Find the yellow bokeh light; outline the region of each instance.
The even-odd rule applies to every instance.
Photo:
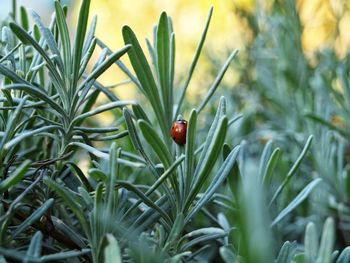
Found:
[[[197,1],[175,0],[140,0],[136,1],[124,0],[108,0],[96,1],[92,0],[90,15],[98,15],[96,35],[109,46],[112,50],[116,50],[124,45],[121,31],[122,25],[129,25],[136,34],[147,56],[148,52],[145,42],[146,37],[153,42],[152,28],[158,21],[159,16],[162,11],[166,11],[172,18],[176,37],[176,77],[175,82],[181,86],[183,79],[177,79],[187,72],[197,43],[201,35],[209,7],[213,5],[214,11],[205,46],[192,82],[189,88],[189,98],[204,94],[213,80],[212,67],[211,63],[204,56],[208,54],[219,59],[222,64],[229,52],[238,47],[242,55],[252,39],[252,33],[244,20],[238,15],[237,10],[242,10],[256,16],[256,4],[265,9],[269,9],[273,1],[239,0],[227,0],[213,1],[205,0]],[[350,21],[349,5],[346,0],[298,0],[297,6],[303,28],[302,45],[306,56],[311,59],[315,51],[329,46],[334,47],[340,56],[344,56],[350,45],[350,32],[347,27]],[[127,78],[114,66],[98,80],[106,85],[114,84]],[[128,85],[116,89],[119,96],[123,99],[137,98],[135,87]],[[234,72],[229,70],[223,81],[233,84],[237,78]],[[126,64],[130,65],[126,56],[122,59]]]

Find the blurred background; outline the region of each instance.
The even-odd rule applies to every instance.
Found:
[[[156,23],[161,12],[165,11],[172,17],[176,36],[176,69],[179,82],[188,68],[201,33],[210,6],[214,5],[214,12],[205,47],[205,55],[200,58],[200,69],[195,72],[194,80],[189,90],[189,100],[206,92],[202,87],[212,80],[210,72],[214,70],[211,59],[216,59],[219,64],[225,60],[229,52],[237,47],[240,51],[239,57],[247,57],[247,51],[257,36],[255,30],[265,31],[274,29],[277,24],[270,24],[267,16],[271,15],[271,9],[275,1],[235,0],[203,0],[197,1],[175,0],[139,0],[135,1],[125,0],[91,0],[91,6],[90,17],[97,14],[98,18],[96,35],[101,39],[113,50],[120,48],[123,44],[121,29],[123,25],[129,25],[136,33],[145,48],[146,48],[144,38],[152,39],[152,28]],[[302,29],[301,36],[302,49],[306,58],[312,62],[315,52],[329,48],[334,48],[338,56],[342,58],[350,47],[350,31],[347,27],[350,23],[350,3],[346,0],[300,0],[294,1],[300,20]],[[49,21],[53,8],[53,1],[47,0],[18,0],[17,9],[22,5],[35,10],[41,15],[44,20]],[[112,67],[102,78],[102,82],[107,85],[116,83],[123,78],[116,67]],[[69,21],[75,22],[80,1],[64,0],[60,1],[69,6]],[[239,82],[238,72],[231,69],[225,77],[224,82],[233,87]],[[1,0],[0,20],[11,11],[12,0]],[[135,90],[131,87],[119,89],[118,93],[123,98],[134,97]],[[253,18],[259,23],[256,29],[252,28]],[[289,13],[293,10],[284,10]],[[287,29],[286,34],[290,33]]]

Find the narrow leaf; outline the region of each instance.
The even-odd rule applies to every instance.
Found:
[[[10,90],[14,89],[15,90],[21,90],[27,93],[32,96],[32,97],[42,99],[40,100],[44,101],[50,105],[55,111],[59,113],[63,116],[67,117],[67,115],[66,113],[60,105],[58,104],[44,92],[38,88],[34,86],[30,85],[22,84],[12,84],[14,85],[9,85],[4,88],[6,90]]]
[[[195,153],[194,155],[195,147],[196,132],[197,120],[197,113],[195,109],[193,109],[190,114],[187,130],[186,136],[185,155],[185,191],[184,196],[187,196],[190,190],[190,186],[193,179],[194,166],[195,162]]]
[[[50,198],[37,209],[20,224],[13,233],[13,238],[14,238],[21,233],[28,227],[35,223],[37,221],[45,214],[47,210],[51,208],[54,202],[54,198]]]
[[[167,147],[156,132],[152,127],[152,126],[145,121],[144,120],[140,120],[139,119],[138,124],[142,133],[148,144],[149,144],[163,164],[165,169],[169,167],[171,163],[172,157]]]
[[[12,175],[4,180],[0,183],[0,194],[4,193],[6,191],[10,188],[14,186],[20,181],[21,181],[25,173],[26,173],[30,166],[31,162],[30,160],[25,160],[13,173]]]
[[[133,31],[127,26],[123,26],[123,36],[125,44],[130,44],[133,46],[128,53],[130,61],[135,72],[146,95],[151,104],[154,111],[157,117],[164,136],[168,135],[168,131],[165,118],[164,112],[158,91],[157,86],[154,79],[149,65],[144,54],[140,45]]]
[[[293,200],[289,203],[287,207],[282,210],[276,218],[275,218],[271,224],[271,227],[275,225],[279,222],[287,215],[293,210],[301,203],[305,200],[312,191],[322,180],[323,179],[317,178],[307,185]]]
[[[170,129],[170,124],[172,120],[172,116],[173,102],[171,101],[172,97],[172,88],[170,78],[171,78],[170,74],[171,69],[170,64],[170,52],[171,54],[170,45],[170,35],[169,31],[168,18],[167,13],[163,12],[160,17],[159,23],[157,29],[157,65],[159,77],[159,81],[161,90],[162,100],[165,113],[168,120],[168,129]]]
[[[79,13],[78,22],[76,30],[76,35],[74,47],[73,52],[73,69],[72,86],[75,87],[77,82],[78,82],[78,77],[81,61],[85,36],[87,28],[88,16],[89,16],[90,0],[82,0]]]
[[[202,32],[200,40],[198,44],[193,58],[190,67],[185,83],[182,89],[177,108],[176,112],[174,116],[177,116],[180,112],[185,95],[190,82],[192,78],[193,73],[195,69],[202,50],[203,45],[205,41],[208,30],[212,15],[213,11],[213,7],[211,6],[208,14],[204,28]]]
[[[63,187],[56,182],[51,179],[47,177],[43,179],[43,182],[51,189],[63,199],[66,205],[70,208],[77,218],[85,234],[89,239],[90,237],[90,231],[88,225],[88,224],[81,208],[75,201],[73,197],[71,196],[72,194]]]
[[[286,177],[282,183],[276,191],[270,202],[270,206],[276,199],[282,191],[287,184],[288,186],[288,184],[290,180],[295,174],[305,156],[311,145],[313,139],[313,135],[310,135],[301,153],[295,162],[292,167],[289,171]]]
[[[188,222],[205,204],[207,204],[214,194],[218,188],[223,182],[225,179],[230,173],[236,161],[239,151],[240,146],[236,146],[231,152],[226,159],[217,173],[214,177],[211,183],[195,205],[192,209],[188,214],[184,222]]]
[[[66,21],[63,9],[59,1],[55,0],[54,3],[55,9],[56,19],[61,41],[63,54],[65,71],[68,76],[72,73],[71,67],[71,45],[68,27]]]
[[[350,247],[346,247],[339,256],[336,262],[337,263],[346,263],[350,262]]]
[[[335,235],[334,230],[335,232],[334,220],[331,218],[327,218],[326,222],[324,224],[321,241],[317,259],[315,263],[331,263],[332,261],[332,254],[335,241]]]
[[[305,263],[311,263],[315,262],[317,256],[318,248],[318,236],[316,227],[314,223],[311,222],[307,225],[306,229],[305,234],[305,242],[304,240],[305,246]]]
[[[42,243],[43,236],[41,232],[39,231],[37,232],[36,232],[32,238],[28,249],[26,254],[27,256],[38,257],[41,255]]]
[[[72,122],[75,123],[97,114],[113,109],[119,107],[123,107],[127,105],[133,104],[137,103],[133,101],[115,101],[117,102],[113,102],[102,105],[88,112],[86,112],[77,116]]]
[[[45,39],[47,44],[51,51],[54,56],[54,60],[56,60],[60,69],[61,73],[65,72],[64,71],[64,67],[60,52],[59,51],[56,43],[54,37],[49,29],[43,25],[43,24],[40,17],[35,11],[31,10],[32,16],[40,31],[42,35]]]
[[[31,130],[25,131],[20,134],[19,133],[16,137],[9,141],[4,145],[4,149],[11,149],[11,148],[25,139],[33,136],[37,136],[38,135],[44,131],[56,129],[60,128],[59,126],[53,125],[48,125],[50,126],[46,126]]]
[[[126,46],[117,51],[113,53],[100,65],[95,69],[93,71],[84,81],[82,85],[82,86],[87,83],[91,80],[97,79],[100,75],[106,71],[110,66],[130,49],[131,45],[126,45]]]
[[[105,248],[104,253],[104,257],[105,263],[122,263],[122,258],[120,248],[118,244],[118,242],[114,237],[113,235],[109,234],[107,234],[108,245]]]
[[[209,87],[208,93],[202,102],[198,107],[198,113],[200,113],[209,101],[211,97],[212,97],[224,76],[231,62],[238,52],[238,50],[234,50],[230,55],[229,57],[220,70],[213,83],[210,88]]]

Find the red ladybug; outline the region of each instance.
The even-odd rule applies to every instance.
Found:
[[[185,144],[186,142],[187,123],[187,121],[183,120],[177,120],[172,124],[171,131],[170,130],[172,139],[176,142],[174,143],[176,143],[181,146]]]

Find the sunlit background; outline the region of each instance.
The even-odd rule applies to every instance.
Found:
[[[203,27],[210,6],[214,5],[214,13],[205,46],[205,52],[224,61],[230,51],[237,48],[244,54],[245,48],[252,39],[252,35],[245,23],[240,17],[237,10],[245,10],[256,16],[256,4],[263,4],[263,8],[269,8],[268,1],[240,0],[223,0],[217,1],[203,0],[197,1],[175,0],[139,0],[135,1],[125,0],[91,0],[90,18],[97,14],[98,18],[96,35],[112,49],[115,50],[123,46],[121,31],[122,25],[129,25],[135,32],[144,48],[146,49],[144,38],[152,39],[152,28],[156,23],[161,12],[165,11],[172,17],[176,36],[176,57],[177,83],[181,83],[181,77],[188,68]],[[298,0],[297,4],[300,16],[304,27],[302,40],[304,51],[307,57],[311,59],[316,50],[320,50],[333,45],[341,58],[350,47],[350,15],[349,0]],[[210,69],[210,65],[203,55],[199,63],[200,67],[195,73],[194,80],[189,89],[190,99],[205,92],[201,87],[212,80],[212,75],[206,74]],[[53,1],[47,0],[18,0],[17,9],[22,5],[36,10],[44,20],[49,21],[53,7]],[[124,76],[120,74],[116,67],[112,67],[108,72],[101,77],[101,82],[107,85],[111,85],[123,80]],[[70,6],[69,19],[71,23],[75,22],[80,1],[71,1],[67,0],[61,2]],[[116,91],[123,99],[134,97],[135,91],[133,87],[126,85]],[[12,9],[12,0],[2,0],[2,7],[0,11],[1,18],[5,17]],[[224,81],[230,83],[233,87],[236,78],[234,70],[229,70]]]

